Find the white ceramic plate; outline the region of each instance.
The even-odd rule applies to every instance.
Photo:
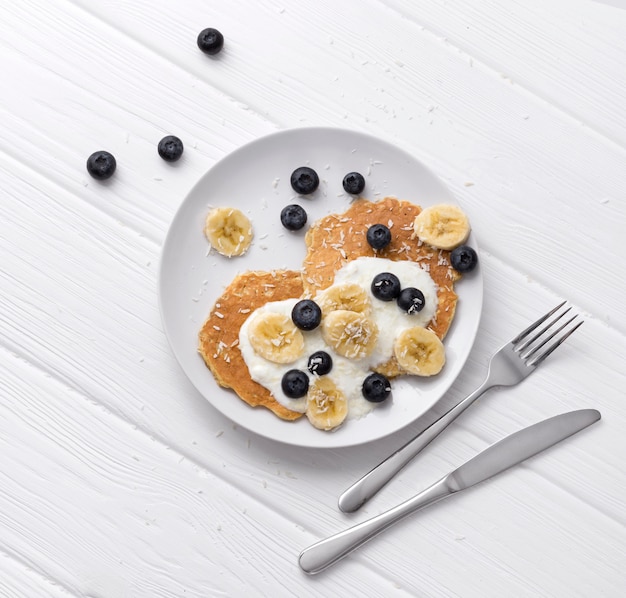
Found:
[[[304,231],[291,233],[283,229],[279,216],[281,209],[289,203],[300,203],[307,211],[310,224],[327,213],[342,212],[349,207],[351,198],[342,189],[343,176],[352,171],[362,172],[366,179],[365,197],[373,201],[391,195],[425,206],[443,202],[456,203],[455,199],[442,183],[422,164],[410,155],[388,143],[362,133],[334,128],[305,128],[282,131],[256,140],[238,149],[220,161],[203,176],[184,200],[173,220],[164,244],[160,266],[159,301],[166,334],[176,357],[189,379],[208,401],[231,420],[260,435],[291,445],[334,448],[363,444],[390,435],[411,423],[441,398],[460,372],[470,352],[480,319],[483,287],[480,265],[456,285],[459,298],[455,320],[445,340],[447,362],[441,374],[431,378],[404,377],[393,381],[392,398],[361,420],[350,420],[333,433],[314,429],[305,417],[293,422],[282,421],[264,408],[251,408],[231,391],[219,387],[197,351],[197,334],[215,301],[237,273],[248,270],[299,269],[305,254]],[[249,251],[242,257],[228,259],[211,251],[203,234],[204,221],[209,208],[223,205],[238,207],[247,213],[253,224],[255,239]],[[301,165],[309,165],[318,172],[321,181],[319,190],[309,197],[298,197],[290,186],[290,173]]]

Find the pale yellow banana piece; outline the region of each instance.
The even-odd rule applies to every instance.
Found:
[[[470,226],[468,218],[460,208],[454,205],[441,204],[426,208],[420,212],[414,221],[414,235],[422,241],[436,248],[447,250],[453,249],[466,241],[470,233]]]
[[[221,254],[228,257],[243,255],[250,246],[253,236],[252,224],[246,215],[238,209],[229,207],[219,207],[211,210],[207,215],[204,229],[205,235],[213,248]]]
[[[421,327],[414,327],[403,330],[394,341],[394,354],[399,365],[410,374],[421,376],[430,376],[439,373],[445,364],[445,354],[444,345],[434,332],[429,329]]]
[[[324,315],[336,310],[347,310],[360,313],[369,313],[371,309],[371,305],[370,300],[366,291],[361,285],[354,283],[335,284],[326,289],[319,294],[316,300]]]
[[[312,425],[317,428],[328,431],[337,427],[345,420],[348,412],[348,406],[346,397],[336,386],[330,378],[324,376],[316,379],[310,386],[307,394],[306,411],[306,415]]]
[[[374,350],[378,336],[378,329],[373,319],[364,314],[346,310],[335,310],[327,314],[322,322],[322,334],[325,342],[333,348],[338,354],[351,359],[359,359],[370,355]]]
[[[258,355],[274,363],[284,364],[293,362],[303,354],[304,348],[304,338],[302,333],[293,323],[290,317],[284,314],[269,312],[254,315],[248,327],[248,337],[252,347]]]

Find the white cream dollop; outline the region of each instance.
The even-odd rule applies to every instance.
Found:
[[[362,359],[348,359],[336,353],[323,339],[320,327],[310,331],[303,331],[304,341],[304,351],[298,359],[288,364],[279,364],[271,362],[258,355],[252,347],[248,335],[248,326],[253,316],[274,312],[291,316],[291,311],[299,299],[288,299],[265,304],[250,314],[240,329],[239,338],[239,347],[252,379],[268,389],[277,401],[293,411],[304,412],[306,408],[306,397],[292,400],[283,393],[281,383],[284,374],[291,369],[299,369],[308,373],[308,359],[313,352],[324,350],[332,357],[333,367],[328,376],[348,399],[348,418],[352,419],[362,417],[371,411],[376,404],[366,400],[361,393],[362,382],[375,366],[385,363],[392,357],[394,340],[401,331],[416,326],[426,326],[435,314],[437,307],[437,287],[430,275],[415,262],[390,260],[372,257],[362,257],[349,262],[336,273],[334,284],[355,283],[361,286],[367,291],[372,307],[371,315],[379,330],[376,346],[370,355]],[[395,301],[386,302],[375,298],[371,291],[371,283],[374,277],[381,272],[390,272],[399,278],[402,288],[414,287],[422,291],[426,303],[420,312],[409,314],[400,308]],[[318,299],[327,289],[312,299]]]

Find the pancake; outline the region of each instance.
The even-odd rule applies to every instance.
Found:
[[[251,379],[247,366],[238,347],[239,332],[242,325],[253,311],[268,302],[300,297],[303,293],[301,272],[286,270],[268,272],[252,271],[242,273],[235,278],[216,302],[199,333],[199,352],[220,386],[234,390],[239,397],[252,407],[265,407],[281,418],[287,420],[295,420],[304,414],[288,409],[275,400],[270,391]]]
[[[414,204],[391,197],[387,197],[379,201],[373,202],[363,199],[355,200],[348,210],[340,214],[332,214],[320,219],[308,230],[305,238],[307,254],[303,262],[302,279],[306,296],[313,296],[319,291],[332,285],[336,272],[348,262],[362,256],[379,257],[397,261],[404,260],[416,262],[427,271],[437,286],[438,306],[435,314],[428,326],[442,341],[448,331],[456,311],[457,295],[454,290],[454,284],[461,276],[450,264],[450,252],[434,248],[414,238],[413,222],[422,209]],[[392,234],[391,244],[381,250],[375,251],[368,243],[366,237],[367,229],[374,224],[383,224],[389,228]],[[377,367],[375,370],[388,376],[395,376],[405,373],[393,357],[389,362]]]

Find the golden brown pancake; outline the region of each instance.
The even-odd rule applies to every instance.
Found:
[[[301,272],[282,270],[269,272],[251,271],[240,274],[234,279],[214,305],[199,334],[199,351],[220,386],[233,389],[241,399],[253,407],[262,406],[269,409],[282,419],[295,420],[304,414],[288,409],[275,400],[269,390],[252,380],[245,362],[238,346],[239,332],[242,325],[253,311],[266,303],[301,296],[303,292]]]
[[[396,261],[406,260],[416,262],[429,273],[437,286],[438,306],[435,315],[427,327],[433,330],[439,338],[444,339],[453,319],[458,299],[453,287],[460,275],[450,264],[450,252],[433,248],[414,238],[413,222],[422,209],[414,204],[390,197],[375,202],[362,199],[356,200],[346,212],[323,217],[310,228],[305,237],[308,251],[303,263],[302,275],[305,292],[308,296],[313,296],[319,291],[332,285],[335,274],[347,262],[363,256],[387,258]],[[385,249],[376,251],[367,242],[366,235],[368,228],[375,224],[383,224],[389,228],[392,234],[392,241]],[[404,373],[393,357],[389,362],[375,369],[391,377]]]

